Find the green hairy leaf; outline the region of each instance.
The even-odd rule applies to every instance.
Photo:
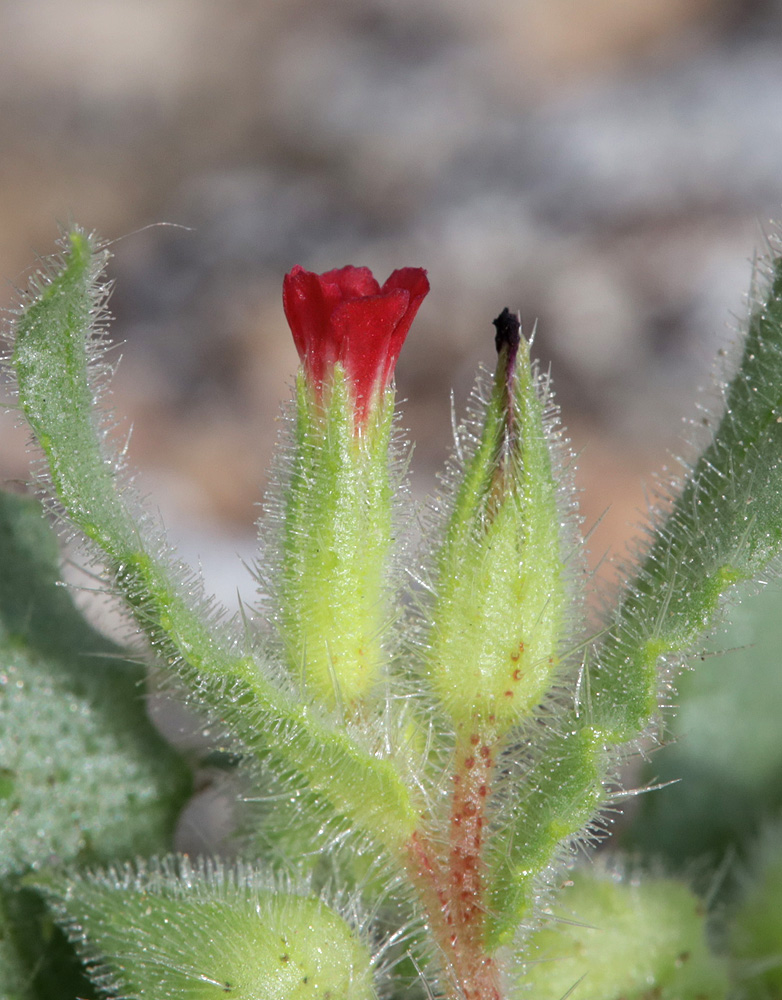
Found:
[[[725,592],[737,583],[759,577],[782,548],[782,258],[770,264],[769,289],[763,294],[757,291],[739,368],[725,392],[724,411],[711,441],[684,480],[684,485],[653,537],[638,574],[629,587],[602,647],[591,687],[593,717],[616,740],[627,739],[642,729],[656,710],[659,685],[657,668],[660,657],[689,649],[709,626]]]
[[[60,580],[58,546],[36,501],[0,492],[0,800],[0,997],[61,996],[51,992],[53,980],[59,992],[63,976],[75,977],[82,995],[88,985],[76,976],[75,963],[31,892],[18,892],[15,874],[42,861],[106,861],[170,848],[175,821],[190,789],[189,770],[153,727],[144,708],[144,668],[125,659],[121,649],[94,631],[81,616]]]
[[[316,897],[274,891],[250,870],[208,866],[194,869],[184,860],[136,870],[131,868],[68,880],[43,877],[38,881],[52,896],[69,932],[91,964],[98,964],[93,973],[103,989],[140,1000],[185,997],[195,1000],[253,1000],[259,996],[271,1000],[370,1000],[374,997],[369,950],[334,911]]]
[[[0,704],[0,871],[18,870],[53,855],[66,860],[107,860],[158,850],[169,845],[174,823],[191,785],[186,767],[153,727],[144,708],[144,668],[124,660],[121,649],[98,634],[82,618],[60,581],[57,544],[35,501],[0,492]]]

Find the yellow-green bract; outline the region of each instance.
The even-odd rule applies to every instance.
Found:
[[[394,408],[392,387],[380,390],[365,422],[356,430],[355,402],[341,365],[336,364],[322,398],[300,373],[297,383],[296,429],[284,502],[284,538],[279,589],[280,619],[290,670],[308,693],[321,703],[350,713],[371,694],[384,670],[386,657],[382,639],[389,623],[388,564],[391,542],[392,491],[389,476],[389,446]]]

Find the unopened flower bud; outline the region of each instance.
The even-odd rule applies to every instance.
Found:
[[[304,687],[322,703],[351,713],[371,690],[384,666],[383,638],[388,621],[388,558],[391,541],[392,492],[389,477],[389,450],[393,411],[393,391],[390,384],[399,352],[415,315],[429,287],[425,271],[415,268],[398,269],[381,288],[367,268],[348,267],[318,275],[296,267],[284,279],[283,304],[303,366],[298,376],[296,436],[285,505],[285,534],[281,597],[281,625],[291,671],[302,678]]]
[[[439,556],[435,606],[433,612],[427,673],[439,699],[457,724],[490,727],[501,733],[530,713],[546,694],[561,652],[566,598],[557,483],[552,467],[547,428],[546,406],[517,317],[506,309],[495,322],[498,362],[493,388],[472,455],[467,459]]]

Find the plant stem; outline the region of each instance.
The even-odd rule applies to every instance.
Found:
[[[442,952],[454,1000],[501,1000],[499,973],[495,960],[485,947],[486,911],[483,851],[485,840],[486,809],[490,796],[497,742],[476,729],[457,738],[452,779],[453,784],[447,834],[436,840],[418,830],[408,842],[408,865],[427,913],[430,929]]]

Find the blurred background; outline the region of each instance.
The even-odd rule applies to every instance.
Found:
[[[558,397],[577,452],[586,527],[605,515],[591,539],[593,561],[621,547],[644,508],[653,473],[679,448],[682,416],[693,414],[694,389],[708,383],[713,356],[745,309],[753,253],[782,209],[782,3],[775,0],[339,0],[0,0],[0,276],[0,306],[10,306],[36,255],[51,253],[60,225],[75,221],[113,241],[113,337],[125,344],[116,382],[116,410],[133,424],[131,462],[188,559],[201,558],[209,584],[232,604],[237,586],[252,597],[252,585],[235,556],[252,557],[255,520],[274,441],[280,402],[287,397],[297,361],[280,306],[281,277],[295,262],[317,271],[349,263],[370,265],[381,280],[399,265],[427,266],[432,287],[400,361],[397,383],[413,440],[415,491],[428,492],[450,445],[450,388],[462,408],[478,363],[493,364],[492,320],[504,306],[520,309],[527,332],[538,322],[535,351],[553,370]],[[25,437],[5,415],[0,424],[0,479],[26,479]]]

